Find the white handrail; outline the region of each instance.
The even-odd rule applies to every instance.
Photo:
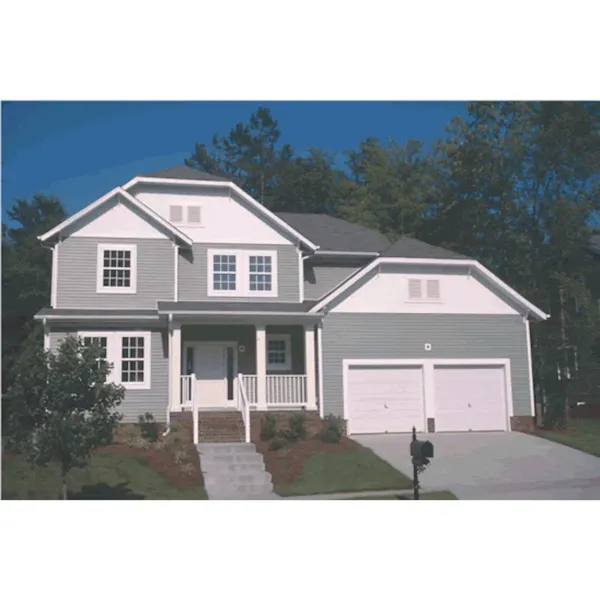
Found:
[[[196,375],[192,374],[192,384],[190,389],[191,397],[192,408],[193,418],[193,440],[195,445],[197,445],[199,441],[199,419],[198,408],[196,403],[196,399],[195,386],[193,384],[195,380],[195,376]]]
[[[245,387],[243,381],[242,374],[238,374],[237,378],[238,386],[238,408],[241,412],[245,430],[245,442],[250,444],[250,407],[247,396]]]

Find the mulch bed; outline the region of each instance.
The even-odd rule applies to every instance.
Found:
[[[114,443],[96,450],[96,454],[123,454],[144,460],[148,465],[166,478],[173,486],[190,488],[197,487],[204,487],[198,452],[193,444],[191,433],[183,447],[187,451],[188,457],[185,462],[192,465],[193,471],[187,473],[182,471],[181,465],[177,464],[175,456],[171,449],[158,447],[140,448],[132,447],[126,444],[126,427],[121,427],[117,432]]]
[[[271,473],[274,486],[291,483],[303,475],[305,464],[312,456],[321,453],[335,453],[352,451],[362,447],[356,442],[346,437],[342,437],[339,443],[326,443],[315,437],[290,443],[287,449],[274,451],[269,449],[269,442],[258,439],[253,440],[256,446],[257,451],[263,454],[266,470]]]

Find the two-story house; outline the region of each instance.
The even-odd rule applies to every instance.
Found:
[[[51,305],[35,316],[44,323],[45,348],[53,350],[66,334],[100,341],[113,368],[110,378],[127,388],[121,411],[128,422],[149,411],[161,422],[196,405],[201,419],[205,411],[236,411],[245,403],[254,411],[301,410],[344,417],[350,433],[420,431],[465,431],[522,429],[532,425],[534,412],[529,320],[549,317],[475,260],[406,237],[391,245],[381,233],[323,214],[274,214],[230,181],[182,165],[135,178],[103,196],[39,238],[53,253]]]

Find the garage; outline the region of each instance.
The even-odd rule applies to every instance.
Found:
[[[424,431],[424,399],[423,370],[422,366],[406,366],[350,365],[346,374],[346,410],[349,431],[353,434],[366,433],[399,433],[411,431],[414,425],[418,431]]]
[[[482,431],[507,431],[506,369],[500,365],[434,365],[434,377],[435,431],[442,432]]]

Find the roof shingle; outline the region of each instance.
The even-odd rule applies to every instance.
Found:
[[[433,259],[442,259],[469,260],[469,257],[460,254],[446,249],[431,245],[416,239],[404,236],[398,240],[381,253],[381,257],[394,258],[410,258]]]
[[[143,175],[143,177],[154,178],[176,179],[193,180],[216,181],[221,181],[226,182],[231,180],[183,165],[177,165]]]
[[[293,213],[277,212],[276,215],[297,231],[317,245],[320,250],[347,252],[379,252],[388,247],[390,243],[388,239],[378,231],[325,214],[307,213]]]

